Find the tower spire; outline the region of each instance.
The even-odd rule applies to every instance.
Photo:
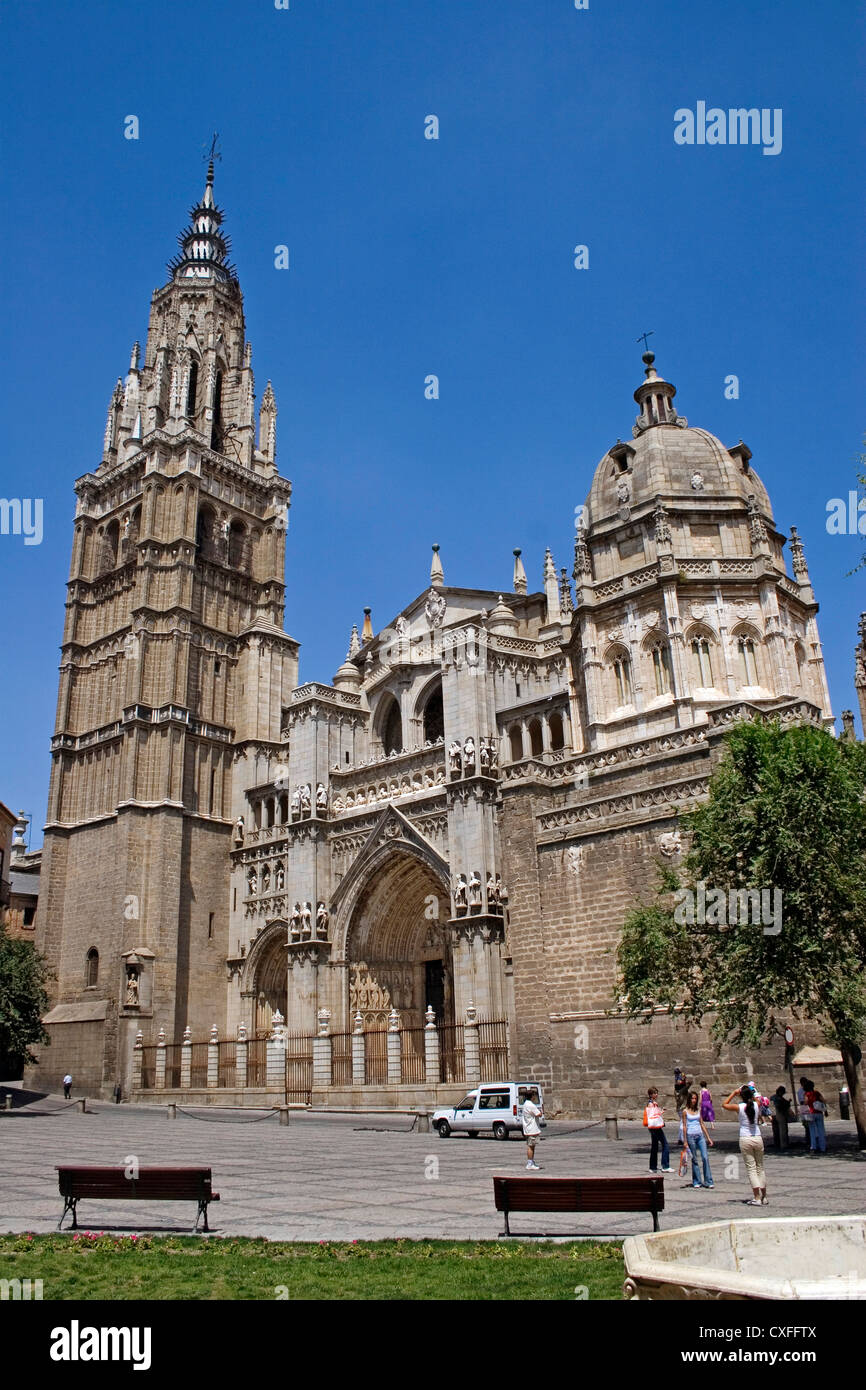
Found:
[[[199,202],[190,211],[190,223],[177,239],[181,250],[168,264],[173,280],[218,280],[224,283],[237,283],[236,270],[228,259],[231,242],[222,232],[223,213],[215,203],[213,191],[214,177],[214,150],[212,146],[204,192]]]

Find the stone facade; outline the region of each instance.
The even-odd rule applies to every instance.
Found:
[[[276,407],[270,384],[263,395],[256,444],[252,369],[239,288],[226,258],[210,175],[168,284],[154,295],[143,367],[135,347],[128,375],[112,395],[102,463],[79,483],[45,848],[47,882],[40,934],[57,976],[58,1029],[79,1029],[93,1053],[94,1005],[105,1006],[97,1071],[103,1091],[129,1079],[134,1035],[205,1038],[214,1023],[222,1036],[267,1037],[278,1010],[291,1033],[314,1034],[323,1009],[333,1033],[384,1026],[396,1008],[404,1026],[422,1028],[427,1005],[447,1024],[474,1006],[481,1017],[510,1020],[511,1071],[543,1080],[565,1111],[597,1110],[602,1096],[631,1102],[679,1058],[714,1077],[752,1069],[750,1058],[714,1060],[706,1039],[659,1018],[650,1031],[611,1017],[616,939],[625,914],[661,861],[679,856],[678,813],[705,794],[713,758],[730,722],[763,710],[785,720],[832,721],[813,598],[800,537],[790,533],[791,575],[767,495],[742,441],[730,449],[676,414],[673,386],[659,377],[648,352],[631,442],[617,441],[600,462],[577,526],[572,581],[547,552],[538,591],[530,590],[520,551],[515,551],[512,591],[450,587],[435,545],[428,584],[378,633],[367,614],[332,682],[297,685],[297,645],[283,631],[285,520],[291,487],[276,471]],[[42,1063],[46,1081],[66,1068],[60,1053]]]

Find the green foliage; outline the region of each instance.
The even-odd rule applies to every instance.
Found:
[[[711,779],[709,799],[682,820],[691,845],[682,867],[683,884],[693,890],[701,881],[711,888],[780,890],[783,922],[778,935],[766,934],[757,923],[678,926],[674,911],[675,875],[662,874],[653,903],[636,907],[627,917],[618,957],[626,1011],[630,1017],[652,1006],[682,1002],[686,1020],[700,1023],[705,1013],[714,1013],[712,1031],[717,1040],[756,1046],[781,1030],[778,1014],[783,1010],[821,1021],[828,1040],[839,1046],[854,1044],[866,1031],[866,745],[838,739],[812,726],[790,727],[756,721],[736,726],[726,738],[723,756]]]
[[[4,926],[0,923],[0,1056],[9,1067],[36,1060],[29,1050],[32,1044],[47,1044],[50,1040],[40,1021],[47,1009],[49,1001],[45,988],[48,972],[46,963],[36,950],[32,943],[9,938]]]

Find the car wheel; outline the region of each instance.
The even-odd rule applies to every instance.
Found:
[[[508,1129],[505,1123],[500,1121],[494,1123],[492,1130],[494,1138],[500,1140],[508,1140]]]
[[[479,1130],[468,1130],[468,1137],[473,1138],[471,1139],[477,1138],[479,1134]]]
[[[446,1139],[451,1136],[452,1131],[449,1122],[443,1119],[444,1120],[439,1121],[437,1127],[440,1138]]]

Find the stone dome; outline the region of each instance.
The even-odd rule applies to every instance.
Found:
[[[644,354],[648,377],[634,395],[641,408],[630,442],[617,441],[598,464],[587,501],[590,526],[622,514],[624,507],[632,511],[653,503],[659,495],[666,504],[686,503],[699,508],[704,499],[715,507],[727,501],[742,505],[753,495],[759,510],[773,523],[771,505],[765,487],[750,465],[751,451],[741,442],[728,450],[717,437],[702,428],[692,427],[674,411],[672,402],[677,388],[657,376],[652,365],[653,353]]]

